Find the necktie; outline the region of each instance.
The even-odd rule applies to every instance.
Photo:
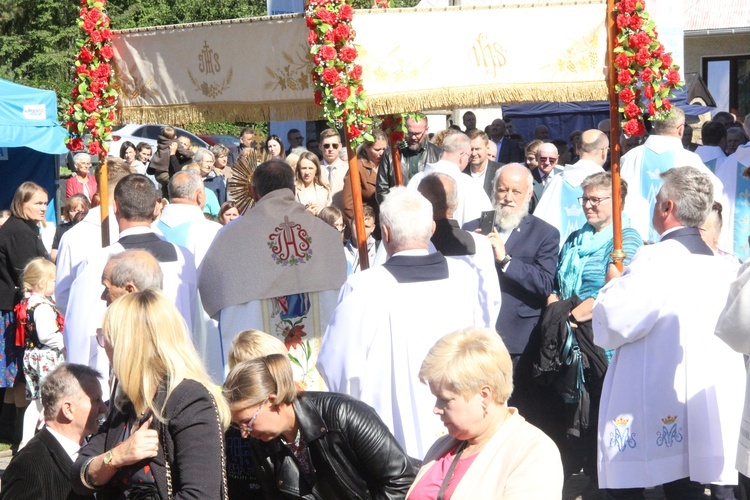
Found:
[[[335,169],[335,166],[331,165],[329,165],[328,168],[328,183],[329,187],[332,187],[333,182],[333,178]]]

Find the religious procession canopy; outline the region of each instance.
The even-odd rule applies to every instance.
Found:
[[[487,7],[453,7],[434,9],[357,10],[353,21],[367,105],[372,115],[536,101],[579,101],[608,99],[605,79],[607,6],[604,0],[566,0],[537,6],[527,0]],[[139,123],[179,123],[209,121],[278,121],[294,119],[319,119],[322,109],[314,103],[308,27],[302,14],[114,31],[114,64],[120,87],[120,120]]]

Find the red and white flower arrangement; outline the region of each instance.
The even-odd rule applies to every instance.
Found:
[[[110,62],[114,56],[109,18],[104,11],[105,0],[81,0],[81,9],[77,21],[84,35],[76,41],[80,51],[75,61],[76,70],[72,95],[73,104],[68,109],[66,127],[70,135],[67,141],[67,147],[73,151],[83,150],[85,146],[84,137],[88,134],[88,152],[92,155],[99,155],[102,159],[106,156],[111,138],[112,125],[115,117],[114,112],[117,100],[117,93],[112,83],[113,70]]]
[[[630,136],[642,136],[645,132],[644,116],[647,111],[651,119],[660,120],[666,119],[671,113],[672,104],[669,99],[673,94],[673,90],[681,87],[679,67],[674,64],[670,53],[666,53],[663,45],[659,42],[655,24],[646,10],[644,0],[620,0],[615,4],[616,22],[618,31],[614,49],[615,57],[614,62],[617,73],[615,88],[620,100],[619,110],[622,115],[622,128],[624,133]]]
[[[306,10],[306,22],[309,29],[308,41],[314,64],[313,76],[315,102],[323,108],[323,115],[331,127],[344,128],[354,148],[365,139],[373,139],[368,131],[373,122],[367,110],[362,80],[362,66],[357,62],[358,52],[353,42],[356,34],[352,27],[354,9],[343,0],[310,0]]]

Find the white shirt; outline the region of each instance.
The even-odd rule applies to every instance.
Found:
[[[48,432],[56,439],[63,449],[69,456],[74,463],[78,457],[79,451],[81,448],[81,444],[74,441],[58,432],[54,429],[48,425],[46,425]]]

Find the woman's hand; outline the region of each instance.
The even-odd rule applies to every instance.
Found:
[[[606,275],[605,276],[605,283],[607,283],[613,279],[616,278],[620,277],[622,273],[617,267],[614,263],[610,262],[608,266]]]
[[[149,428],[153,420],[153,415],[151,415],[148,420],[140,424],[136,421],[131,430],[131,434],[128,439],[112,450],[113,456],[112,465],[118,468],[134,464],[144,459],[157,457],[159,444],[158,431]]]
[[[592,319],[593,315],[592,316],[593,306],[596,300],[590,296],[582,302],[571,311],[570,316],[573,316],[577,322],[573,322],[572,318],[570,319],[572,328],[577,328],[579,323],[583,323]]]

